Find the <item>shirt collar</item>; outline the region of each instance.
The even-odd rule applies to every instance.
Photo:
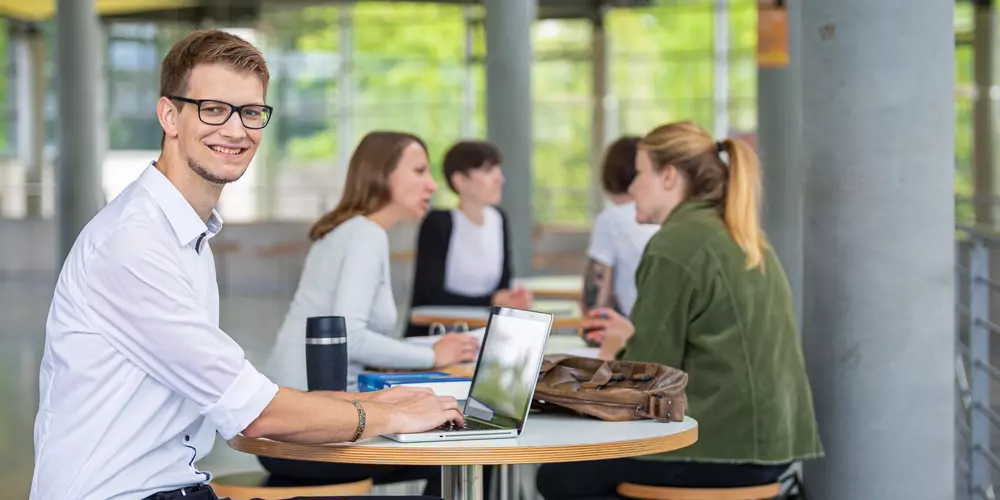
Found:
[[[156,163],[154,160],[139,177],[138,182],[150,195],[163,212],[170,224],[180,244],[186,247],[202,237],[210,238],[222,230],[223,220],[214,208],[207,222],[202,221],[195,210],[165,175],[156,168]]]
[[[712,208],[712,204],[704,201],[685,201],[674,208],[668,217],[668,219],[681,216],[686,213],[710,209]]]

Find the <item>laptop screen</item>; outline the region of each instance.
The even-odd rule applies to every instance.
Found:
[[[528,413],[552,322],[552,314],[493,306],[486,330],[483,344],[465,408],[466,415],[509,429],[520,428]]]

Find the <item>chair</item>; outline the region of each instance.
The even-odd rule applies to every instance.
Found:
[[[229,497],[233,500],[278,500],[302,496],[302,497],[319,496],[323,497],[364,495],[372,491],[372,483],[371,479],[348,483],[330,485],[281,487],[261,486],[266,483],[269,474],[261,472],[248,473],[216,477],[210,484],[218,497],[223,498]]]
[[[617,493],[623,497],[641,500],[765,500],[778,497],[781,493],[781,482],[776,482],[770,484],[750,487],[732,488],[686,488],[649,486],[630,483],[620,484],[617,488]]]

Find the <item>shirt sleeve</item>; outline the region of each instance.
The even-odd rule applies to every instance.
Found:
[[[85,295],[89,307],[87,313],[98,334],[129,360],[154,379],[194,403],[224,438],[229,439],[241,432],[258,417],[277,392],[277,386],[256,370],[245,358],[244,352],[236,342],[211,321],[209,313],[199,301],[192,283],[181,266],[175,242],[164,242],[162,236],[149,229],[133,226],[121,228],[98,248],[88,266]]]
[[[690,314],[695,292],[695,282],[687,269],[671,259],[656,255],[648,255],[641,261],[636,275],[638,292],[636,301],[631,313],[631,319],[636,331],[626,346],[622,358],[637,361],[655,362],[683,370],[683,362],[690,321]]]
[[[430,347],[414,345],[373,331],[369,325],[370,318],[379,288],[382,284],[388,257],[388,243],[383,235],[371,235],[361,232],[345,246],[343,260],[339,263],[341,267],[335,275],[340,277],[333,285],[333,314],[345,317],[348,339],[347,343],[350,362],[381,368],[412,369],[426,369],[434,366],[434,351]]]
[[[615,261],[615,237],[613,223],[608,212],[603,212],[595,218],[591,233],[587,251],[588,257],[601,264],[607,266],[613,266]]]

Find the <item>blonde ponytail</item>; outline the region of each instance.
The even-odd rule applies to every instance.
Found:
[[[720,142],[729,159],[729,177],[724,208],[724,220],[733,238],[746,254],[746,268],[752,269],[763,265],[763,253],[765,241],[760,222],[761,190],[761,166],[756,154],[745,142],[737,139],[726,139]]]

